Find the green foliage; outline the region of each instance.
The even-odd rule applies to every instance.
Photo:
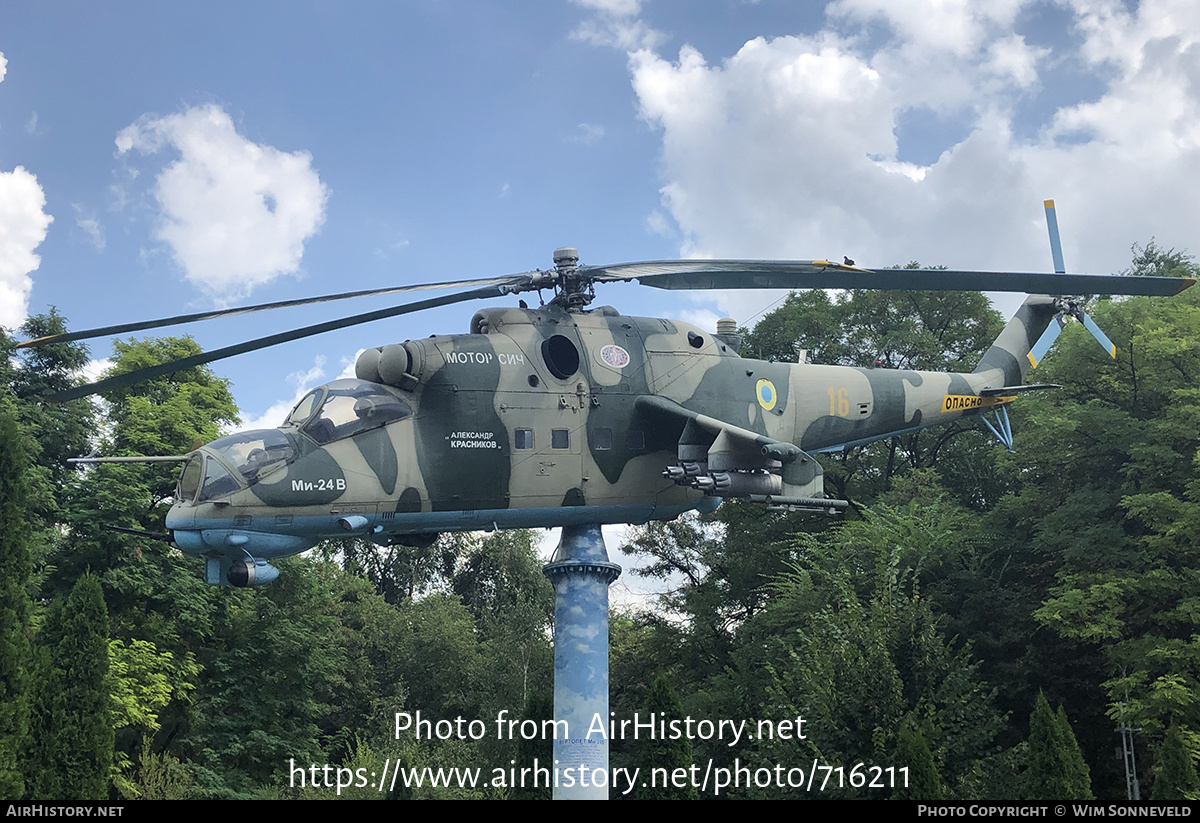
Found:
[[[1154,772],[1155,776],[1149,799],[1156,801],[1171,800],[1200,800],[1200,778],[1197,774],[1193,747],[1188,745],[1185,732],[1177,724],[1172,724],[1168,729],[1157,751]]]
[[[460,544],[446,536],[439,536],[432,540],[420,535],[406,537],[413,545],[398,542],[383,548],[368,540],[352,539],[325,542],[316,549],[321,556],[335,560],[348,572],[363,577],[371,582],[375,589],[388,603],[396,605],[434,591],[444,591],[449,578],[453,577],[459,558]]]
[[[35,711],[31,757],[34,773],[28,796],[38,799],[56,798],[97,801],[107,800],[114,745],[108,659],[108,615],[100,582],[95,576],[85,575],[76,583],[65,603],[55,603],[38,638],[41,666]]]
[[[518,747],[517,765],[523,768],[542,768],[553,762],[553,739],[549,736],[538,735],[529,739],[521,738]],[[529,694],[521,720],[533,720],[538,724],[538,728],[543,728],[542,724],[553,719],[554,700],[552,690],[544,689]],[[515,787],[511,793],[512,799],[531,800],[552,800],[552,786],[544,785],[536,787],[529,784]]]
[[[916,717],[910,713],[900,726],[894,762],[897,769],[908,768],[907,784],[899,786],[893,794],[894,799],[909,800],[942,801],[945,797],[944,788],[934,760]]]
[[[937,534],[940,513],[915,509],[907,513],[887,509],[819,537],[798,536],[796,569],[773,583],[771,604],[749,629],[743,643],[764,643],[769,648],[765,662],[748,655],[740,665],[744,672],[765,665],[771,677],[765,700],[777,718],[804,716],[809,737],[802,749],[826,763],[884,763],[895,752],[902,720],[914,711],[922,718],[922,732],[939,772],[953,788],[971,775],[979,760],[992,752],[1003,721],[992,705],[993,692],[982,683],[968,648],[957,647],[943,635],[932,598],[925,597],[918,583],[923,559],[945,550],[945,542],[906,543],[900,536]],[[795,745],[763,746],[774,759],[796,757]]]
[[[789,294],[784,305],[765,316],[743,340],[742,356],[795,362],[798,348],[810,350],[809,363],[871,367],[878,361],[887,368],[964,371],[972,369],[979,354],[991,344],[1002,326],[999,316],[980,292],[858,291],[840,292],[832,301],[822,289]]]
[[[322,575],[322,569],[300,561],[281,563],[281,576],[268,588],[252,591],[225,591],[216,616],[216,636],[203,660],[206,677],[196,692],[195,727],[189,735],[187,752],[196,760],[198,788],[207,796],[251,798],[262,786],[283,785],[280,777],[290,759],[306,762],[322,762],[321,720],[355,668],[340,635],[336,595]]]
[[[161,728],[158,718],[158,711],[168,704],[173,691],[172,684],[173,655],[169,652],[161,652],[149,641],[133,640],[126,644],[117,638],[109,642],[109,657],[113,702],[113,728],[118,729],[128,726],[138,726],[148,732],[154,732]]]
[[[464,673],[474,669],[480,650],[472,615],[459,598],[451,596],[432,595],[419,601],[404,604],[401,608],[402,630],[393,640],[399,650],[403,662],[400,676],[409,687],[408,710],[421,710],[427,717],[452,718],[457,715],[473,716],[477,705]]]
[[[25,589],[32,567],[26,531],[29,518],[27,486],[25,480],[31,446],[18,427],[15,410],[8,399],[0,396],[0,797],[16,798],[22,796],[24,789],[24,772],[20,759],[28,742],[32,656],[28,638],[30,602]]]
[[[89,452],[89,445],[95,431],[95,412],[92,403],[86,398],[64,403],[51,403],[42,399],[43,395],[69,388],[80,382],[78,372],[88,363],[88,349],[80,343],[57,343],[37,348],[23,349],[16,353],[17,368],[12,375],[10,386],[22,424],[36,439],[36,462],[30,469],[30,483],[39,490],[35,507],[38,517],[45,521],[52,519],[56,508],[55,494],[61,492],[73,473],[66,460]],[[66,320],[52,309],[48,314],[29,317],[21,329],[24,334],[33,338],[66,332]]]
[[[1084,762],[1073,732],[1061,707],[1058,713],[1053,712],[1043,694],[1039,693],[1030,721],[1029,745],[1026,778],[1026,796],[1032,800],[1094,800],[1091,790],[1089,770]]]
[[[670,777],[678,769],[690,769],[694,762],[691,742],[686,736],[674,740],[667,738],[639,739],[636,744],[637,766],[649,785],[635,786],[634,791],[635,800],[698,800],[698,788],[690,784],[679,788],[668,781],[650,779],[656,770]],[[644,713],[639,713],[640,717],[650,716],[658,723],[684,720],[685,714],[678,694],[664,675],[659,674],[650,691]]]
[[[131,799],[152,800],[171,800],[192,799],[194,779],[191,772],[177,759],[165,753],[155,753],[152,749],[151,738],[144,739],[133,776],[124,778],[118,787],[124,797]]]
[[[109,415],[114,425],[114,447],[119,453],[148,454],[180,454],[190,450],[195,439],[199,438],[206,442],[216,438],[221,427],[238,422],[237,410],[229,391],[229,380],[216,378],[208,367],[201,366],[137,383],[133,386],[110,390],[103,395],[110,405]],[[115,356],[112,365],[104,374],[105,379],[148,367],[198,354],[202,351],[190,337],[114,341]]]
[[[1192,288],[1166,301],[1137,298],[1098,302],[1087,309],[1117,345],[1117,359],[1107,358],[1083,330],[1068,328],[1047,361],[1047,373],[1038,378],[1063,383],[1064,390],[1040,400],[1023,454],[1023,486],[1003,526],[1011,541],[1022,541],[1052,579],[1044,581],[1043,602],[1034,614],[1039,623],[1080,650],[1073,658],[1092,657],[1088,667],[1107,695],[1109,717],[1157,736],[1175,722],[1194,728],[1200,721],[1200,643],[1196,628],[1200,607],[1196,594],[1200,575],[1200,389],[1200,292]],[[1136,251],[1132,274],[1197,275],[1197,268],[1188,256],[1151,245]],[[1082,725],[1090,728],[1101,716],[1097,705]],[[1096,705],[1090,697],[1077,693],[1081,706]]]
[[[130,773],[136,768],[142,775],[142,781],[150,781],[152,793],[167,792],[171,776],[179,773],[179,768],[151,750],[152,735],[160,730],[159,713],[170,701],[177,686],[190,691],[200,671],[193,660],[187,659],[178,667],[171,652],[159,652],[151,641],[133,640],[128,644],[119,639],[109,641],[110,686],[112,693],[112,724],[115,731],[140,732],[142,746],[137,765],[121,747],[115,751],[114,783],[123,797],[138,798],[142,792]]]
[[[1084,759],[1073,730],[1069,722],[1064,708],[1060,705],[1056,714],[1056,720],[1064,746],[1067,784],[1072,792],[1072,799],[1095,799],[1091,792],[1091,780],[1090,771]]]

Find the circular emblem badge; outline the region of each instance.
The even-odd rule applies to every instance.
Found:
[[[766,410],[770,411],[775,407],[777,400],[777,393],[775,387],[772,382],[766,379],[759,379],[756,385],[756,393],[759,404]]]
[[[628,365],[630,361],[630,356],[628,352],[620,346],[613,344],[609,344],[601,348],[600,353],[600,357],[606,365],[616,369],[621,369]]]

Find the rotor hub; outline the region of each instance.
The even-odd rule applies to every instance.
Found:
[[[564,246],[555,249],[553,255],[556,277],[555,287],[557,295],[550,301],[552,305],[559,305],[567,311],[573,313],[581,312],[591,303],[595,296],[591,277],[579,273],[579,255],[576,248]]]
[[[578,252],[576,248],[563,246],[556,249],[553,253],[553,260],[556,269],[561,270],[565,268],[573,268],[577,266],[579,258]]]

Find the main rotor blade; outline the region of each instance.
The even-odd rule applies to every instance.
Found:
[[[643,285],[666,289],[722,290],[729,289],[795,289],[818,288],[846,289],[995,291],[1061,295],[1114,294],[1171,296],[1195,284],[1194,278],[1181,278],[1088,274],[1061,274],[925,269],[890,269],[870,270],[828,261],[685,260],[619,264],[604,266],[581,266],[578,272],[602,281],[637,279]]]
[[[493,285],[464,292],[392,307],[272,335],[243,343],[137,370],[45,396],[46,401],[62,402],[130,385],[145,380],[249,352],[338,329],[409,313],[470,300],[498,297],[505,293],[504,289]]]
[[[387,295],[411,291],[491,285],[499,286],[524,284],[530,281],[532,273],[489,278],[401,286],[346,292],[316,297],[279,301],[255,305],[201,312],[153,320],[135,322],[42,337],[20,343],[15,348],[25,348],[144,330],[275,309],[328,302],[361,297]]]

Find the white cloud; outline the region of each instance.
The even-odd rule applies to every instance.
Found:
[[[582,22],[571,35],[575,38],[596,45],[613,47],[628,51],[643,49],[653,49],[665,39],[663,34],[649,26],[636,16],[641,12],[641,0],[571,0],[577,5],[595,12],[594,16]]]
[[[674,64],[646,51],[632,57],[633,82],[643,119],[663,131],[663,161],[667,184],[662,188],[663,204],[684,233],[683,253],[689,256],[795,257],[796,243],[806,237],[821,237],[833,249],[812,252],[813,258],[851,249],[871,225],[839,207],[838,214],[808,208],[807,203],[878,196],[878,185],[902,191],[913,187],[912,179],[881,169],[879,160],[896,162],[897,146],[892,117],[894,97],[876,70],[846,48],[835,34],[752,40],[722,66],[709,66],[697,50],[685,46]],[[832,224],[852,217],[831,236]]]
[[[44,240],[53,217],[43,211],[46,203],[45,195],[35,176],[23,167],[17,166],[12,172],[0,172],[0,327],[15,329],[25,321],[32,284],[30,274],[40,266],[40,258],[34,251]],[[0,83],[7,73],[7,59],[0,52]]]
[[[827,7],[827,14],[833,18],[842,18],[862,24],[880,20],[891,30],[895,39],[905,46],[909,45],[926,52],[948,52],[959,55],[968,55],[980,48],[990,31],[997,27],[1010,28],[1022,7],[1030,4],[1030,0],[906,0],[902,3],[891,0],[837,0]]]
[[[0,326],[15,328],[21,325],[25,320],[32,283],[30,274],[40,266],[40,258],[34,251],[45,238],[53,218],[44,211],[45,195],[35,176],[19,165],[11,172],[0,172]]]
[[[1022,36],[1014,34],[1008,37],[996,40],[989,45],[986,68],[998,76],[1006,76],[1022,88],[1028,88],[1038,80],[1037,64],[1050,54],[1050,49],[1032,47],[1027,44]]]
[[[353,356],[348,358],[344,357],[341,360],[342,370],[336,379],[356,378],[356,363],[359,357],[366,349],[359,348]]]
[[[170,145],[180,156],[157,175],[154,193],[161,210],[154,236],[168,245],[189,281],[219,301],[243,298],[255,288],[299,269],[304,243],[322,226],[328,190],[312,167],[312,157],[306,152],[285,153],[271,146],[257,144],[238,134],[227,112],[211,104],[160,118],[147,115],[117,134],[116,143],[119,155],[135,150],[143,154],[154,154]]]
[[[95,215],[79,204],[73,203],[72,207],[75,213],[75,223],[87,236],[97,251],[103,251],[106,246],[106,239],[103,226],[95,216]]]
[[[615,16],[624,17],[633,16],[640,13],[642,3],[641,0],[572,0],[576,5],[596,11]]]
[[[112,358],[91,359],[80,371],[80,375],[89,383],[99,381],[107,370],[113,366],[114,362]]]
[[[275,428],[282,424],[289,413],[304,395],[317,385],[325,376],[325,356],[318,356],[314,358],[312,367],[305,371],[290,373],[286,379],[295,386],[296,390],[290,398],[277,401],[259,415],[243,419],[243,423],[236,431],[242,431]]]
[[[661,210],[655,209],[645,218],[644,223],[646,230],[651,234],[669,238],[674,236],[674,231],[667,217]]]
[[[295,390],[291,396],[274,403],[262,413],[245,419],[237,431],[244,431],[279,427],[303,396],[318,385],[326,381],[326,359],[323,355],[314,358],[312,367],[306,370],[292,373],[287,376],[287,381],[295,386]],[[355,378],[355,364],[359,355],[366,349],[358,349],[352,357],[342,357],[339,362],[342,371],[332,379]]]
[[[673,59],[640,46],[625,48],[641,117],[661,134],[662,210],[647,217],[648,230],[668,236],[673,222],[683,256],[812,259],[848,255],[867,267],[918,261],[955,267],[1048,270],[1050,261],[1041,200],[1057,199],[1069,270],[1114,271],[1128,264],[1130,244],[1155,236],[1169,246],[1184,247],[1194,236],[1194,215],[1200,212],[1200,188],[1183,183],[1200,174],[1200,6],[1181,0],[1145,0],[1133,12],[1116,0],[1069,0],[1074,27],[1039,38],[1057,46],[1031,45],[1015,30],[1022,16],[1040,0],[913,0],[838,0],[829,6],[826,27],[813,34],[751,39],[732,56],[714,60],[685,45]],[[1088,96],[1050,110],[1023,105],[1047,83],[1043,70],[1068,63],[1094,67]],[[921,163],[915,162],[905,127],[914,112],[948,124],[945,137],[923,137]],[[743,293],[710,298],[738,319],[751,315],[774,296]],[[1071,88],[1057,88],[1043,99],[1070,99]]]
[[[603,137],[605,133],[604,127],[600,124],[584,123],[580,123],[577,127],[577,131],[569,138],[572,142],[576,142],[585,145],[590,145]]]
[[[693,325],[702,330],[715,333],[718,321],[724,316],[708,309],[682,309],[672,314],[682,321]]]

